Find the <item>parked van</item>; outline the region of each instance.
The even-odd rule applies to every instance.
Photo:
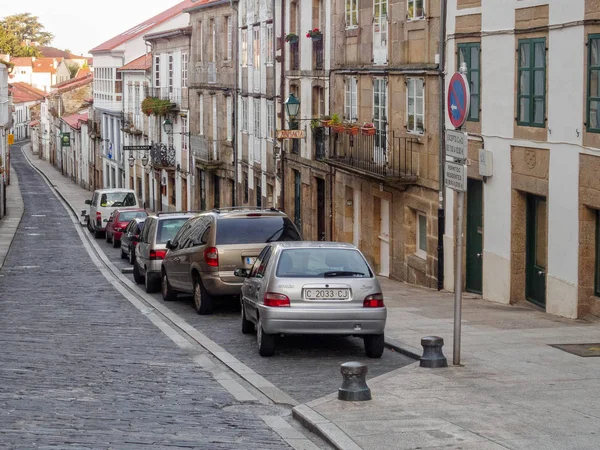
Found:
[[[134,190],[130,189],[115,188],[113,189],[102,189],[94,191],[92,199],[84,201],[90,208],[87,223],[88,230],[93,233],[96,238],[102,237],[106,229],[106,225],[112,212],[117,209],[132,208],[136,208],[140,207],[139,201]]]

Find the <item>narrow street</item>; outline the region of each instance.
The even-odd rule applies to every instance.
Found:
[[[239,408],[239,402],[208,374],[197,366],[188,353],[179,348],[121,295],[99,271],[84,248],[71,217],[40,175],[27,163],[18,146],[14,146],[11,163],[19,178],[25,210],[22,220],[0,275],[0,339],[2,350],[0,357],[0,432],[3,448],[142,448],[281,449],[290,447],[258,415],[266,409],[261,405]]]

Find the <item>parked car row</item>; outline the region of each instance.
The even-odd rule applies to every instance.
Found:
[[[286,214],[275,209],[246,207],[197,212],[151,213],[140,207],[134,191],[121,189],[97,190],[90,202],[88,229],[98,238],[104,233],[107,242],[112,242],[114,247],[121,247],[121,258],[129,260],[136,283],[145,285],[146,292],[152,293],[160,290],[165,301],[175,301],[180,293],[192,295],[197,314],[210,314],[222,298],[236,296],[241,302],[241,331],[245,334],[256,332],[259,353],[262,357],[274,354],[277,336],[291,334],[348,335],[364,337],[366,355],[375,358],[381,357],[384,349],[384,330],[387,313],[380,284],[374,272],[360,251],[353,244],[303,241],[300,232]]]

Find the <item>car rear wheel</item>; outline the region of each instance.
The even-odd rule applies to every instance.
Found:
[[[254,332],[255,330],[254,324],[246,318],[245,309],[244,305],[242,300],[241,307],[241,311],[242,333],[245,334],[250,334]]]
[[[145,277],[141,275],[140,271],[139,270],[138,263],[134,264],[133,272],[133,276],[136,283],[139,284],[143,284],[145,281]]]
[[[125,252],[123,248],[121,248],[121,259],[127,259],[128,257],[128,256]]]
[[[135,248],[131,248],[129,251],[129,263],[132,265],[136,264],[135,263]]]
[[[107,243],[111,243],[112,242],[112,238],[110,234],[107,232],[105,232],[105,240]]]
[[[366,355],[370,358],[380,358],[383,354],[385,343],[384,338],[384,334],[379,335],[368,335],[364,337],[364,343]]]
[[[161,277],[161,290],[162,296],[164,301],[173,301],[177,299],[177,294],[172,288],[168,280],[167,272],[163,269]]]
[[[93,230],[94,236],[97,240],[98,239],[102,237],[102,231],[95,229]]]
[[[211,295],[207,292],[202,283],[200,278],[197,274],[194,279],[194,304],[196,311],[199,315],[207,315],[212,313],[213,307],[213,299]]]
[[[116,240],[113,235],[111,239],[112,239],[113,248],[118,248],[120,245],[120,240]]]
[[[258,323],[256,327],[257,331],[257,342],[260,356],[266,357],[273,356],[275,349],[275,344],[276,336],[272,334],[265,333],[262,324],[261,320],[259,315]]]

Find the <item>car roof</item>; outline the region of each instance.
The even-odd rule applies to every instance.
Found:
[[[134,193],[136,192],[132,189],[120,188],[113,188],[109,189],[100,189],[95,191],[95,192],[102,193],[108,193],[125,192],[129,192]]]
[[[291,249],[314,248],[325,248],[344,249],[348,249],[359,250],[356,246],[352,244],[340,242],[314,241],[284,241],[280,242],[274,243],[271,245],[280,249]]]
[[[281,217],[287,215],[283,212],[274,208],[245,207],[234,207],[232,208],[216,209],[211,211],[207,211],[207,214],[213,215],[218,219],[225,219],[246,217],[250,214],[255,217]]]
[[[198,214],[195,213],[185,212],[175,212],[171,213],[164,213],[152,214],[147,217],[152,218],[159,220],[162,220],[176,218],[189,218],[194,217]]]

